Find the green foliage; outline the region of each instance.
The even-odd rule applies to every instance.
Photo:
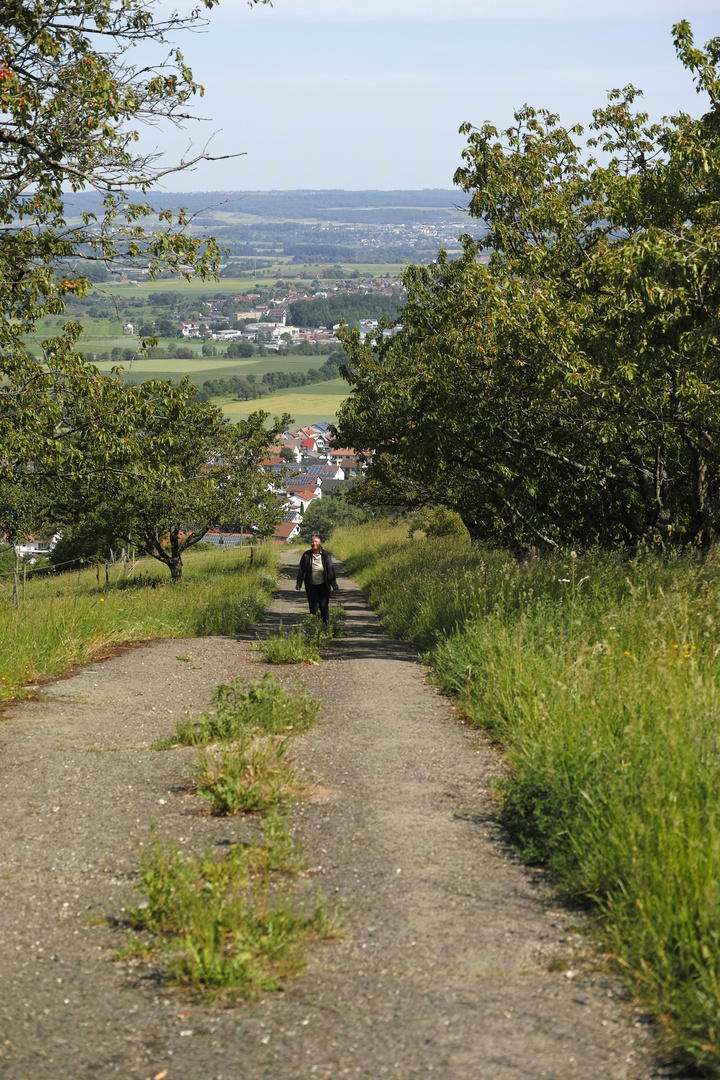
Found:
[[[400,318],[399,306],[401,301],[400,289],[396,287],[390,296],[374,293],[348,293],[309,300],[299,300],[289,304],[290,314],[289,325],[300,326],[326,326],[331,327],[342,319],[346,320],[351,326],[356,326],[360,319],[380,319],[395,320]]]
[[[197,402],[209,401],[215,397],[233,397],[243,400],[262,398],[272,393],[272,387],[261,383],[256,383],[254,377],[235,375],[231,376],[204,380],[201,389],[196,392],[195,398]]]
[[[144,936],[122,952],[120,959],[161,948],[170,953],[170,980],[214,997],[220,994],[253,998],[260,992],[279,989],[279,979],[298,970],[303,964],[302,946],[307,937],[326,938],[336,933],[336,923],[321,898],[305,910],[294,907],[288,886],[278,882],[277,875],[296,872],[303,866],[299,851],[289,835],[286,814],[277,809],[265,819],[262,838],[251,845],[234,845],[229,854],[219,859],[210,853],[193,854],[183,851],[174,841],[155,838],[143,848],[140,891],[145,895],[146,904],[127,908],[127,922]]]
[[[247,341],[242,341],[240,342],[230,343],[227,348],[227,356],[230,358],[248,358],[253,356],[255,352],[253,345]]]
[[[329,610],[329,618],[328,623],[323,623],[319,616],[308,613],[303,620],[300,630],[309,644],[321,647],[328,644],[335,638],[346,636],[347,632],[345,625],[347,615],[343,605],[333,604]]]
[[[265,427],[268,413],[255,412],[246,420],[232,426],[214,406],[194,402],[194,389],[185,378],[178,386],[153,381],[129,388],[116,379],[103,379],[99,392],[76,407],[77,420],[71,445],[90,473],[102,478],[90,483],[86,472],[50,476],[54,520],[100,536],[114,535],[167,566],[174,583],[182,577],[182,554],[205,537],[209,529],[223,525],[264,537],[270,535],[283,514],[278,499],[269,491],[261,462],[277,434],[288,424],[289,416],[277,417],[273,426]],[[33,482],[41,487],[49,478],[43,463],[33,471]],[[95,422],[99,409],[108,419],[100,429]]]
[[[262,377],[262,383],[274,390],[298,386],[310,385],[321,381],[331,381],[337,378],[339,374],[339,357],[334,354],[329,356],[320,368],[311,368],[304,372],[300,371],[275,371],[265,372]]]
[[[216,272],[220,253],[212,239],[205,242],[190,234],[186,212],[156,211],[142,200],[146,191],[173,167],[157,169],[154,154],[143,156],[136,151],[137,127],[166,118],[176,123],[189,119],[190,100],[203,92],[174,42],[179,31],[197,28],[202,8],[211,9],[216,0],[206,0],[186,18],[174,13],[163,16],[149,0],[36,0],[31,5],[13,0],[0,8],[0,262],[0,387],[1,531],[12,536],[26,534],[47,519],[47,510],[22,489],[34,479],[28,463],[43,464],[43,495],[55,476],[106,476],[97,460],[86,461],[76,446],[76,410],[83,410],[84,435],[101,438],[105,426],[115,427],[123,413],[112,413],[98,373],[75,348],[81,329],[77,323],[67,322],[59,335],[43,340],[41,358],[33,358],[23,342],[44,316],[62,314],[69,299],[86,296],[90,285],[84,270],[88,263],[139,262],[154,276],[163,268],[204,277]],[[81,212],[79,223],[68,224],[64,192],[100,193],[98,213]],[[142,42],[144,62],[132,64],[129,49]]]
[[[49,561],[54,566],[66,569],[69,563],[94,563],[98,559],[103,562],[109,560],[111,551],[118,553],[123,545],[113,533],[109,535],[92,526],[84,528],[80,525],[71,526],[64,525],[61,535],[49,555]]]
[[[408,539],[401,527],[379,531],[367,526],[335,533],[335,547],[350,572],[361,582],[390,632],[431,647],[427,656],[444,691],[453,694],[462,711],[504,747],[508,768],[502,803],[502,816],[524,858],[547,864],[565,891],[596,905],[603,936],[637,994],[664,1021],[675,1047],[690,1061],[717,1071],[720,994],[718,990],[720,897],[720,742],[720,567],[714,557],[644,552],[632,559],[615,554],[560,553],[520,564],[506,554],[452,536],[443,543]]]
[[[347,493],[343,488],[339,487],[321,499],[316,499],[308,508],[302,520],[299,536],[308,543],[314,534],[320,535],[326,543],[335,527],[346,525],[361,524],[372,516],[372,509],[358,506],[348,500]]]
[[[443,506],[438,507],[424,507],[412,516],[408,534],[411,540],[416,532],[422,532],[428,538],[435,538],[466,534],[467,530],[459,514]]]
[[[371,450],[365,497],[406,506],[444,505],[460,514],[474,539],[500,540],[516,548],[671,541],[676,537],[708,546],[720,539],[720,443],[716,436],[720,378],[720,253],[715,239],[720,223],[720,88],[718,40],[696,50],[687,22],[673,27],[677,56],[711,98],[709,111],[698,120],[683,113],[653,125],[635,106],[640,93],[631,86],[611,92],[607,106],[594,111],[588,153],[579,128],[564,129],[557,116],[524,106],[508,129],[461,127],[469,139],[455,180],[470,196],[470,212],[488,227],[481,241],[463,237],[463,254],[453,262],[442,251],[434,265],[409,267],[404,279],[409,292],[400,334],[361,343],[357,333],[344,334],[350,363],[344,374],[355,390],[339,411],[339,441]]]
[[[276,390],[298,386],[303,386],[336,379],[339,373],[339,360],[328,358],[320,368],[311,368],[306,371],[264,371],[261,381],[256,381],[254,373],[204,380],[200,390],[196,391],[195,401],[200,402],[209,401],[214,397],[235,397],[241,400],[251,400],[265,397]],[[246,355],[237,351],[230,345],[227,352],[227,356]]]
[[[201,714],[196,720],[183,720],[177,726],[175,736],[160,743],[160,749],[181,745],[205,746],[213,742],[237,739],[247,732],[275,735],[305,732],[315,723],[320,702],[308,697],[304,690],[289,692],[277,684],[270,673],[266,673],[262,678],[254,682],[247,682],[240,678],[230,685],[222,684],[216,688],[212,700],[215,707],[214,712]]]

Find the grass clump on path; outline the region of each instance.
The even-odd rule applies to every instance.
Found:
[[[174,841],[154,838],[142,854],[140,891],[146,896],[146,904],[128,909],[128,924],[145,935],[120,951],[119,959],[147,956],[161,950],[170,951],[169,979],[209,994],[227,993],[251,998],[262,990],[279,989],[278,979],[302,968],[304,942],[335,935],[338,922],[321,897],[299,909],[292,899],[285,878],[303,869],[302,855],[287,829],[287,803],[302,794],[304,786],[288,758],[290,734],[305,731],[315,722],[320,704],[302,690],[288,693],[268,673],[258,681],[218,685],[213,696],[216,711],[178,725],[175,736],[156,746],[161,750],[184,744],[197,746],[196,780],[198,793],[209,800],[215,814],[266,813],[259,842],[234,846],[227,856],[185,853]]]
[[[112,568],[110,584],[105,586],[103,569],[99,586],[95,568],[40,577],[28,574],[24,600],[17,609],[11,605],[12,582],[0,582],[0,613],[3,622],[0,637],[0,698],[20,698],[30,696],[28,688],[43,678],[62,675],[75,665],[102,657],[120,643],[164,637],[192,637],[246,632],[262,615],[270,601],[279,565],[279,552],[270,544],[257,547],[252,567],[248,548],[185,553],[183,580],[173,587],[166,571],[161,572],[156,560],[144,559],[136,566],[134,578],[126,578],[122,566]]]
[[[213,694],[214,712],[201,714],[196,720],[186,719],[179,722],[174,735],[155,744],[155,748],[163,750],[183,745],[197,746],[196,777],[198,793],[210,801],[213,813],[224,814],[261,812],[298,797],[305,789],[287,758],[290,734],[306,732],[316,721],[320,702],[308,696],[304,688],[288,692],[278,685],[269,672],[253,683],[243,680],[218,686]]]
[[[196,720],[186,719],[179,722],[174,735],[156,744],[157,749],[167,749],[181,745],[206,746],[211,743],[236,739],[248,732],[259,732],[272,735],[307,731],[316,721],[319,702],[309,697],[304,689],[288,692],[278,685],[270,673],[266,673],[260,680],[249,682],[241,678],[228,685],[224,684],[217,687],[212,698],[215,711],[201,714]]]
[[[197,791],[211,803],[213,814],[225,814],[261,812],[298,797],[305,788],[287,758],[289,743],[287,737],[246,735],[232,743],[208,750],[198,750],[196,771]]]
[[[346,616],[345,609],[338,605],[331,609],[329,622],[325,624],[316,615],[308,614],[300,625],[284,631],[281,625],[275,633],[269,635],[257,644],[265,662],[274,664],[319,663],[321,658],[319,650],[329,645],[334,639],[345,635],[344,623]]]
[[[184,852],[175,842],[154,837],[142,854],[140,890],[146,898],[144,905],[128,908],[127,919],[134,930],[142,935],[121,952],[122,960],[162,952],[169,956],[168,975],[171,982],[196,989],[209,996],[255,997],[260,991],[280,989],[279,980],[303,967],[303,946],[308,940],[332,937],[336,932],[336,922],[321,897],[300,909],[291,900],[287,878],[304,867],[301,855],[287,830],[286,815],[277,810],[265,820],[262,837],[254,844],[234,846],[228,855],[219,858],[209,852],[198,854]]]
[[[281,624],[277,632],[269,635],[258,643],[257,647],[266,663],[282,665],[302,663],[311,664],[318,664],[321,659],[317,644],[308,638],[302,627],[297,626],[284,631]]]
[[[637,994],[662,1019],[671,1045],[687,1061],[720,1075],[720,566],[713,556],[644,553],[633,560],[620,554],[554,555],[521,565],[505,553],[472,546],[464,538],[446,537],[442,543],[408,539],[404,529],[367,525],[333,532],[334,550],[361,583],[390,633],[425,645],[441,686],[455,697],[472,722],[487,729],[504,749],[509,767],[503,790],[503,817],[525,859],[549,866],[565,891],[595,904],[606,943]]]

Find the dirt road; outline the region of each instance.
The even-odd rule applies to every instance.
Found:
[[[498,769],[497,755],[457,722],[448,703],[428,684],[412,650],[383,634],[355,585],[340,577],[351,636],[340,641],[317,668],[274,670],[289,685],[300,680],[324,703],[319,726],[296,741],[296,759],[317,784],[316,796],[295,808],[292,828],[306,846],[312,884],[345,906],[344,938],[316,947],[303,974],[255,1004],[218,1009],[187,999],[155,980],[152,967],[119,965],[111,956],[124,935],[99,921],[101,915],[121,916],[125,903],[136,901],[137,843],[149,836],[150,825],[190,846],[223,845],[242,837],[247,821],[199,815],[205,804],[189,789],[191,750],[153,751],[147,745],[172,731],[179,716],[205,708],[212,686],[240,674],[257,677],[264,669],[246,641],[224,638],[163,641],[125,654],[46,687],[47,699],[9,709],[0,729],[1,812],[0,817],[0,1076],[5,1080],[151,1080],[326,1080],[434,1077],[444,1080],[638,1080],[678,1074],[657,1064],[651,1025],[624,998],[617,983],[584,961],[580,917],[556,904],[546,887],[511,856],[497,827],[486,784]],[[263,629],[302,617],[305,598],[294,592],[294,569],[287,567]]]

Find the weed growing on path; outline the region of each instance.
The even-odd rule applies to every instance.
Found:
[[[209,800],[214,814],[251,813],[265,811],[281,802],[296,799],[302,794],[304,787],[287,758],[289,739],[280,737],[245,735],[234,742],[215,749],[198,749],[197,754],[196,777],[198,793]]]
[[[206,746],[214,742],[235,740],[248,731],[273,735],[305,732],[315,723],[320,702],[309,697],[304,689],[288,692],[278,685],[270,673],[266,673],[260,680],[249,682],[239,679],[231,684],[218,686],[213,694],[214,712],[201,714],[196,720],[186,719],[179,722],[174,735],[155,744],[155,749],[168,749],[181,745]]]
[[[320,662],[320,655],[317,644],[310,641],[302,627],[295,627],[289,630],[283,630],[281,625],[277,632],[267,637],[258,643],[257,647],[266,663],[277,664],[292,664],[303,663],[316,664]]]
[[[161,950],[168,954],[170,981],[195,988],[210,996],[255,997],[260,991],[279,989],[279,979],[302,968],[304,941],[327,938],[337,933],[337,920],[320,897],[304,908],[294,907],[285,878],[303,868],[301,855],[288,832],[286,814],[276,809],[265,821],[262,839],[254,844],[234,846],[228,855],[218,858],[208,852],[197,854],[183,852],[175,842],[154,837],[142,854],[140,891],[146,896],[146,904],[128,908],[126,921],[143,937],[133,938],[118,956],[118,960],[151,955]]]
[[[334,639],[346,636],[348,632],[345,626],[347,615],[343,605],[334,605],[330,610],[329,620],[326,625],[317,615],[307,614],[301,624],[301,628],[309,642],[320,647],[327,646]]]
[[[301,625],[285,630],[280,626],[277,632],[268,636],[257,646],[265,662],[275,664],[316,663],[320,661],[320,649],[329,645],[333,639],[344,636],[347,632],[344,625],[346,617],[345,609],[338,605],[332,609],[328,624],[324,624],[317,616],[310,614],[306,615]]]

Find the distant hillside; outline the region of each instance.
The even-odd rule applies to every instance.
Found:
[[[389,224],[431,221],[439,218],[462,221],[468,197],[458,189],[425,189],[421,190],[366,191],[324,190],[206,192],[194,193],[153,192],[148,195],[149,202],[166,207],[186,205],[191,213],[200,215],[201,219],[228,224],[230,219],[237,221],[247,217],[262,218],[268,221],[330,221],[346,223]],[[102,199],[95,193],[86,192],[64,196],[68,212],[74,216],[85,210],[98,213]]]
[[[371,191],[319,190],[179,193],[151,192],[147,200],[158,209],[187,208],[192,218],[191,230],[214,236],[233,258],[290,256],[295,262],[423,262],[435,257],[440,247],[456,251],[458,236],[467,231],[477,232],[483,226],[467,217],[467,197],[453,188],[419,190]],[[81,193],[64,196],[71,223],[83,211],[101,213],[101,199],[97,193]]]

